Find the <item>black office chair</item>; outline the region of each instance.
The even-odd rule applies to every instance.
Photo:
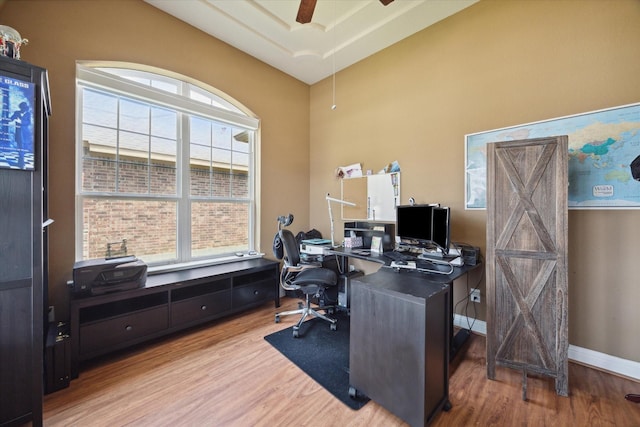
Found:
[[[277,313],[274,321],[279,324],[281,315],[302,314],[301,318],[293,328],[293,338],[299,337],[300,326],[309,315],[317,317],[330,323],[331,330],[337,330],[337,320],[328,317],[317,310],[331,312],[335,307],[320,305],[314,309],[311,305],[311,297],[316,297],[321,302],[324,293],[327,288],[337,285],[337,276],[334,271],[317,265],[309,264],[301,264],[300,259],[299,245],[291,231],[280,227],[283,223],[279,221],[279,230],[275,240],[274,247],[274,255],[279,259],[284,259],[284,265],[281,272],[280,283],[284,290],[301,291],[305,296],[305,304],[299,303],[299,309]]]

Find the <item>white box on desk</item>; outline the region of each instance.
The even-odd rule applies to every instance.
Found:
[[[322,255],[326,254],[329,250],[331,246],[323,245],[318,245],[308,244],[302,243],[300,246],[300,252],[315,255]]]

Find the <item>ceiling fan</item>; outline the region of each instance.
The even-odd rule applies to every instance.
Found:
[[[311,21],[316,4],[317,0],[300,0],[300,4],[297,16],[296,21],[303,24],[311,22]],[[394,0],[378,0],[385,6],[386,6]]]

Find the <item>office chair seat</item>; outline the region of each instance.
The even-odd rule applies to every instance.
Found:
[[[335,272],[326,268],[312,268],[301,271],[291,282],[294,285],[307,287],[315,284],[317,287],[324,286],[326,287],[333,286],[337,283],[337,276]]]
[[[293,314],[303,314],[293,329],[293,338],[299,337],[299,329],[306,318],[310,315],[320,318],[330,323],[331,330],[337,330],[337,320],[328,317],[319,311],[331,312],[335,307],[321,304],[315,308],[311,306],[311,298],[316,297],[320,301],[326,289],[337,285],[337,274],[332,270],[318,266],[313,266],[301,264],[298,245],[292,233],[286,229],[282,229],[277,232],[285,252],[282,256],[285,262],[281,275],[281,285],[286,290],[298,290],[305,295],[305,304],[299,303],[299,309],[275,314],[275,322],[279,324],[281,316]],[[279,254],[274,251],[275,256]]]

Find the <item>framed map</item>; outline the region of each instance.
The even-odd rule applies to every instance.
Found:
[[[488,131],[465,135],[465,209],[486,209],[486,143],[561,135],[568,135],[569,147],[568,175],[569,179],[568,202],[569,209],[640,209],[640,103],[639,103]]]

